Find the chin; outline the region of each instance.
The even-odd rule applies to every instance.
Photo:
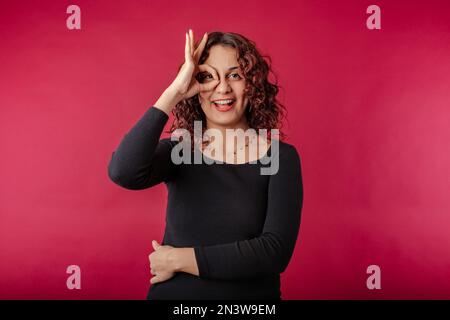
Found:
[[[207,115],[207,117],[208,121],[212,124],[214,124],[222,126],[232,127],[240,122],[242,117],[241,118],[240,114],[235,113],[219,114],[214,113]]]
[[[214,123],[217,125],[218,125],[232,129],[234,128],[234,126],[239,122],[237,119],[233,121],[211,121]]]

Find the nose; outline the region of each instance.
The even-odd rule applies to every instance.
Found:
[[[215,88],[218,94],[225,94],[231,91],[231,88],[227,80],[225,79],[221,79],[217,86]]]

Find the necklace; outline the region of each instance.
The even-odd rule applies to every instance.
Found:
[[[247,140],[249,140],[245,145],[240,147],[239,150],[243,150],[245,148],[243,147],[248,147],[249,143],[254,140],[254,138],[257,136],[255,135],[254,135]],[[233,152],[235,156],[237,154],[238,150],[235,150]]]
[[[249,146],[249,145],[257,136],[257,134],[255,134],[253,135],[247,139],[245,140],[248,140],[245,144],[244,146],[240,146],[236,151],[236,146],[233,151],[234,156],[236,156],[238,151],[240,151]],[[208,150],[211,146],[211,145],[209,142],[208,144],[204,149],[204,151]],[[227,152],[230,153],[232,152]]]

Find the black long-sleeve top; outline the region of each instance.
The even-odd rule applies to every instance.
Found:
[[[237,164],[226,163],[174,164],[171,159],[172,148],[179,142],[160,138],[169,116],[158,108],[150,107],[125,136],[112,154],[108,167],[109,178],[119,186],[132,190],[146,189],[164,182],[168,190],[165,233],[162,244],[177,247],[193,247],[199,270],[199,276],[180,272],[167,281],[151,285],[147,297],[151,299],[281,299],[280,275],[286,268],[292,255],[299,231],[303,194],[300,157],[294,146],[279,140],[279,171],[272,175],[261,175],[260,168],[267,165],[262,162]],[[263,157],[272,156],[272,146]]]

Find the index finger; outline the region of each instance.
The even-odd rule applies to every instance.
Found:
[[[203,72],[205,71],[210,72],[213,76],[213,78],[217,80],[219,79],[217,71],[214,68],[207,64],[200,64],[202,65],[198,65],[198,70]]]
[[[208,72],[212,74],[214,80],[210,81],[211,82],[202,83],[198,82],[200,92],[201,91],[207,91],[211,90],[215,87],[216,87],[219,81],[219,78],[216,70],[210,66],[206,64],[201,64],[203,65],[199,65],[198,68],[200,71],[204,71]]]

